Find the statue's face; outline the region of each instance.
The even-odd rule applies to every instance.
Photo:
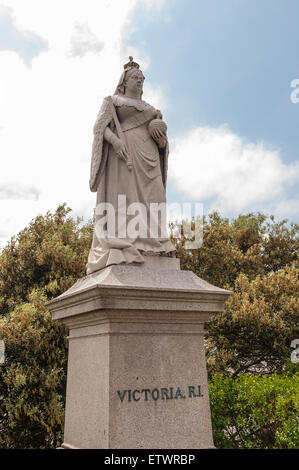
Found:
[[[143,89],[144,76],[140,70],[137,69],[130,73],[130,74],[126,79],[126,89],[134,93],[141,93]]]

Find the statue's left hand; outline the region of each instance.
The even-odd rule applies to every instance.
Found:
[[[153,130],[152,136],[156,142],[160,142],[158,141],[164,138],[166,138],[166,136],[162,130],[157,128]]]
[[[167,137],[165,136],[160,137],[158,140],[157,138],[157,143],[159,147],[159,148],[164,149],[166,147],[167,143]]]

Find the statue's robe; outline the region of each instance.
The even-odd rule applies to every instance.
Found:
[[[114,149],[103,137],[107,126],[116,133],[109,97],[105,98],[94,125],[94,138],[92,152],[90,187],[91,191],[97,192],[97,205],[93,241],[88,260],[87,269],[88,274],[112,264],[129,263],[135,262],[140,263],[144,262],[143,254],[149,253],[166,254],[175,250],[166,233],[166,220],[156,218],[155,235],[151,229],[151,204],[164,204],[166,209],[166,189],[168,154],[168,142],[164,150],[159,148],[150,135],[148,129],[149,122],[157,116],[157,110],[145,102],[128,98],[122,95],[113,95],[112,101],[118,115],[132,165],[132,171],[128,170],[126,162],[116,156]],[[108,203],[114,208],[115,214],[114,233],[109,232],[104,235],[100,228],[104,229],[103,205]],[[125,215],[119,205],[119,195],[126,204],[125,210],[131,207]],[[146,211],[141,213],[137,211],[141,202]],[[139,213],[138,226],[132,220]],[[139,228],[139,234],[129,229],[135,226]]]

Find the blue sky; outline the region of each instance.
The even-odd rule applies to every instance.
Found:
[[[279,149],[284,162],[291,162],[298,159],[299,104],[295,105],[290,99],[290,82],[299,75],[299,57],[298,53],[299,35],[298,21],[299,15],[299,2],[295,0],[174,0],[165,3],[161,10],[152,15],[145,15],[145,8],[142,4],[136,9],[132,23],[136,31],[126,34],[125,45],[134,44],[139,50],[141,55],[150,56],[150,65],[147,71],[147,78],[154,85],[160,86],[167,97],[169,106],[166,112],[170,134],[182,133],[194,126],[216,126],[226,123],[232,131],[250,141],[264,141],[270,148]],[[295,196],[299,187],[291,187],[289,194]],[[172,187],[171,198],[175,196]]]
[[[161,11],[147,17],[144,5],[137,8],[132,21],[137,31],[126,34],[124,46],[133,45],[138,48],[141,55],[150,56],[150,66],[147,72],[147,79],[157,86],[161,86],[169,101],[175,103],[183,119],[179,119],[174,106],[170,107],[167,115],[172,133],[182,132],[193,125],[217,125],[227,122],[233,130],[251,140],[263,139],[282,149],[286,160],[291,160],[298,155],[298,135],[299,111],[290,100],[290,82],[295,77],[299,77],[299,60],[298,55],[299,33],[298,23],[299,13],[299,2],[294,0],[172,0],[164,3]]]
[[[203,203],[205,214],[215,209],[225,216],[234,217],[239,214],[259,211],[298,222],[298,194],[299,172],[298,151],[299,103],[291,102],[291,82],[299,77],[299,2],[295,0],[110,0],[25,0],[0,0],[0,148],[1,162],[0,187],[0,247],[38,214],[53,210],[62,202],[67,202],[75,214],[87,219],[92,216],[96,198],[88,186],[93,125],[103,97],[113,93],[125,62],[130,54],[140,63],[146,78],[143,99],[161,110],[168,127],[170,154],[167,195],[169,202],[195,201]]]

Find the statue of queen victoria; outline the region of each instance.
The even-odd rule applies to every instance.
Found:
[[[92,152],[90,190],[97,193],[97,206],[95,214],[95,228],[87,265],[87,275],[113,264],[143,263],[146,255],[172,256],[176,250],[166,234],[166,218],[154,211],[163,205],[166,210],[166,187],[168,156],[168,142],[166,132],[167,127],[160,112],[142,99],[144,76],[137,63],[130,56],[130,61],[125,66],[114,95],[105,98],[94,125],[94,138]],[[114,208],[109,214],[109,208]]]

